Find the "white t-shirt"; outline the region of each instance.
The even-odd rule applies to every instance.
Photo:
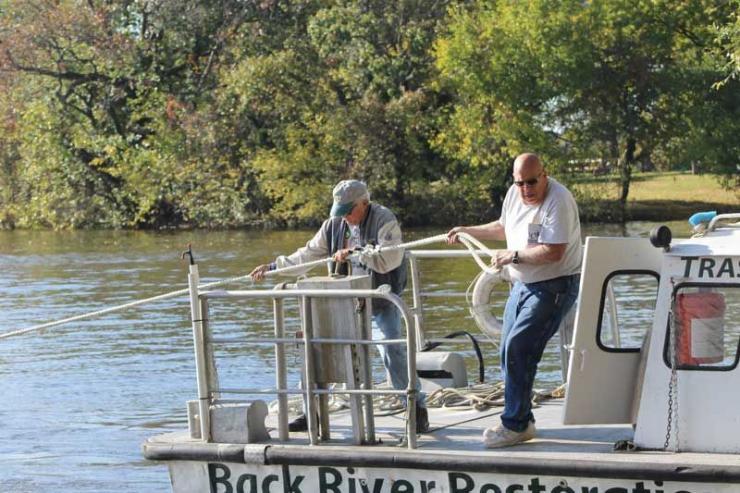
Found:
[[[508,191],[503,204],[502,213],[499,221],[504,226],[508,250],[522,250],[541,244],[567,244],[563,258],[558,262],[539,265],[525,264],[508,264],[510,279],[528,283],[536,282],[579,273],[581,266],[582,254],[580,224],[577,205],[569,190],[552,178],[548,176],[548,188],[544,201],[537,205],[528,205],[523,203],[517,187],[513,184]]]
[[[352,225],[348,224],[350,235],[344,248],[354,249],[361,246],[361,234],[359,225]],[[352,275],[361,275],[368,274],[367,270],[363,266],[357,258],[350,259],[352,267]]]

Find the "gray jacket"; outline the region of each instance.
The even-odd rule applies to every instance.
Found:
[[[279,268],[297,265],[330,256],[344,247],[349,234],[348,224],[340,217],[334,217],[326,220],[315,235],[305,246],[288,256],[281,256],[276,259],[276,266]],[[399,249],[371,255],[359,254],[359,261],[370,272],[373,288],[386,284],[390,285],[393,293],[400,295],[407,284],[407,269],[403,250]],[[391,246],[402,244],[402,234],[395,215],[386,207],[371,202],[366,218],[360,225],[361,245]],[[388,304],[385,300],[374,299],[373,308],[380,308]],[[347,274],[347,266],[344,264],[339,267],[339,273]]]

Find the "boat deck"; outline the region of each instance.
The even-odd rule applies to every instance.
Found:
[[[561,424],[562,400],[543,401],[534,411],[537,428],[537,437],[531,441],[500,449],[486,449],[481,441],[484,428],[497,426],[502,408],[492,408],[485,411],[429,408],[430,433],[420,434],[417,440],[417,452],[451,453],[475,456],[499,456],[512,457],[519,456],[537,459],[558,459],[572,461],[584,460],[660,462],[662,457],[671,462],[675,461],[676,453],[661,451],[626,452],[614,450],[614,444],[621,440],[632,440],[633,432],[631,425],[584,425],[570,426]],[[375,416],[376,435],[383,442],[371,448],[380,449],[385,447],[402,448],[401,440],[405,423],[404,413],[387,416]],[[323,443],[319,446],[350,446],[352,430],[348,411],[331,414],[331,440]],[[686,463],[714,465],[724,464],[740,466],[740,457],[733,454],[683,453],[679,454]],[[306,433],[291,433],[291,443],[308,445]]]
[[[151,438],[144,446],[144,454],[151,460],[197,460],[248,463],[388,467],[477,471],[502,471],[526,474],[530,471],[575,475],[593,475],[598,471],[611,477],[650,478],[740,482],[740,455],[655,451],[614,451],[615,441],[632,439],[632,427],[628,425],[611,425],[567,426],[561,424],[562,400],[546,401],[534,410],[538,432],[535,440],[505,448],[492,450],[484,448],[481,438],[484,428],[498,425],[501,408],[494,408],[481,412],[469,409],[429,409],[430,433],[419,435],[416,449],[410,450],[401,444],[405,422],[402,413],[390,416],[375,416],[376,435],[382,444],[357,446],[351,444],[352,429],[348,411],[331,413],[331,439],[316,446],[309,446],[307,433],[291,433],[289,442],[278,442],[276,429],[271,429],[271,442],[244,445],[208,444],[192,439],[185,433],[172,433]],[[267,424],[274,427],[274,416],[270,415]]]

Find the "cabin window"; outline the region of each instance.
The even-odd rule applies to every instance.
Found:
[[[597,341],[600,348],[606,351],[620,352],[639,352],[646,334],[652,326],[656,303],[659,280],[658,274],[651,271],[617,271],[608,276],[602,288],[599,324],[597,331]]]
[[[671,331],[675,331],[675,355],[678,369],[734,370],[738,363],[740,340],[740,285],[683,284],[675,288],[671,320],[668,327],[664,350],[664,359],[667,366],[671,367]]]

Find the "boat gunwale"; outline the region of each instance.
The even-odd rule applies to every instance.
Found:
[[[397,449],[370,450],[366,448],[321,446],[260,444],[223,444],[191,442],[156,441],[161,435],[148,440],[142,447],[146,459],[158,461],[180,461],[223,462],[243,464],[266,465],[382,468],[430,470],[475,473],[491,473],[548,476],[718,483],[740,483],[740,465],[713,465],[682,462],[676,463],[648,463],[631,461],[581,460],[536,457],[489,455],[483,452],[479,455],[446,452]],[[680,454],[670,454],[680,459]]]

